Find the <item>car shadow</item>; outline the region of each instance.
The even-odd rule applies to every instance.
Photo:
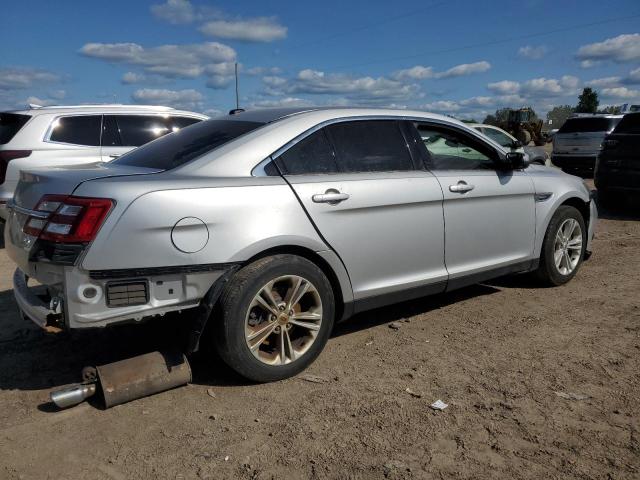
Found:
[[[626,198],[621,200],[616,206],[606,205],[602,205],[599,201],[598,206],[598,218],[609,220],[632,221],[640,221],[640,198]]]
[[[0,249],[4,249],[5,248],[4,237],[4,231],[5,223],[2,221],[0,221]]]
[[[102,329],[93,329],[80,332],[49,334],[19,315],[11,290],[0,292],[0,309],[3,313],[0,332],[0,390],[34,390],[53,389],[81,381],[81,370],[86,366],[102,365],[157,350],[170,350],[175,348],[175,339],[182,334],[189,318],[184,315],[169,315],[137,325],[123,325]],[[437,309],[452,303],[498,292],[497,288],[485,285],[476,285],[453,292],[427,297],[373,310],[359,314],[335,327],[332,337],[338,337]],[[249,385],[253,383],[238,376],[210,351],[206,349],[190,357],[194,384],[220,387]],[[51,404],[45,403],[38,407],[42,412],[57,411]],[[100,408],[99,402],[94,401],[95,406]]]

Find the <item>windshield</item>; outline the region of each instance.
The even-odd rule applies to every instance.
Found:
[[[138,148],[112,162],[116,164],[166,170],[173,169],[201,156],[263,125],[263,123],[232,120],[208,120],[190,126],[160,138]]]
[[[513,143],[515,141],[505,134],[497,130],[490,128],[485,128],[484,131],[485,135],[492,139],[502,146],[505,147],[510,147]]]
[[[619,118],[595,117],[588,117],[586,118],[571,118],[566,121],[563,126],[559,129],[558,133],[568,133],[591,132],[606,132],[612,130],[620,120]]]
[[[23,115],[10,113],[0,113],[0,145],[7,144],[26,123],[31,117],[27,115]]]

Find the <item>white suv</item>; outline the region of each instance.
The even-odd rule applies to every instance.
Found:
[[[6,202],[12,198],[22,169],[79,165],[110,161],[131,150],[163,135],[208,118],[204,115],[160,106],[118,105],[83,105],[75,106],[37,107],[22,111],[0,112],[0,218],[7,219]]]

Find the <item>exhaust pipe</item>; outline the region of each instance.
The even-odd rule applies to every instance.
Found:
[[[67,408],[78,404],[100,391],[103,398],[105,407],[107,408],[187,384],[191,381],[191,371],[190,366],[184,354],[154,352],[94,368],[86,368],[82,371],[85,383],[56,391],[50,394],[51,401],[60,408]]]
[[[79,404],[96,393],[96,383],[90,384],[83,384],[62,389],[51,393],[50,396],[51,401],[59,408],[64,409]]]

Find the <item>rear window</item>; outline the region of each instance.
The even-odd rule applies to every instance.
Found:
[[[563,126],[559,129],[558,133],[569,133],[592,132],[606,132],[611,130],[616,126],[620,119],[618,118],[612,118],[595,117],[591,118],[571,118],[566,121]]]
[[[82,116],[72,116],[59,118],[54,122],[49,139],[50,141],[85,146],[100,146],[100,138],[102,115],[84,115]]]
[[[631,114],[625,115],[615,129],[614,133],[627,134],[640,134],[640,113]]]
[[[15,135],[26,123],[31,117],[27,115],[8,113],[0,113],[0,145],[8,143]]]
[[[263,123],[231,120],[208,120],[167,135],[130,152],[112,162],[117,164],[166,170],[178,167],[219,147],[250,131],[254,130],[263,125]]]

